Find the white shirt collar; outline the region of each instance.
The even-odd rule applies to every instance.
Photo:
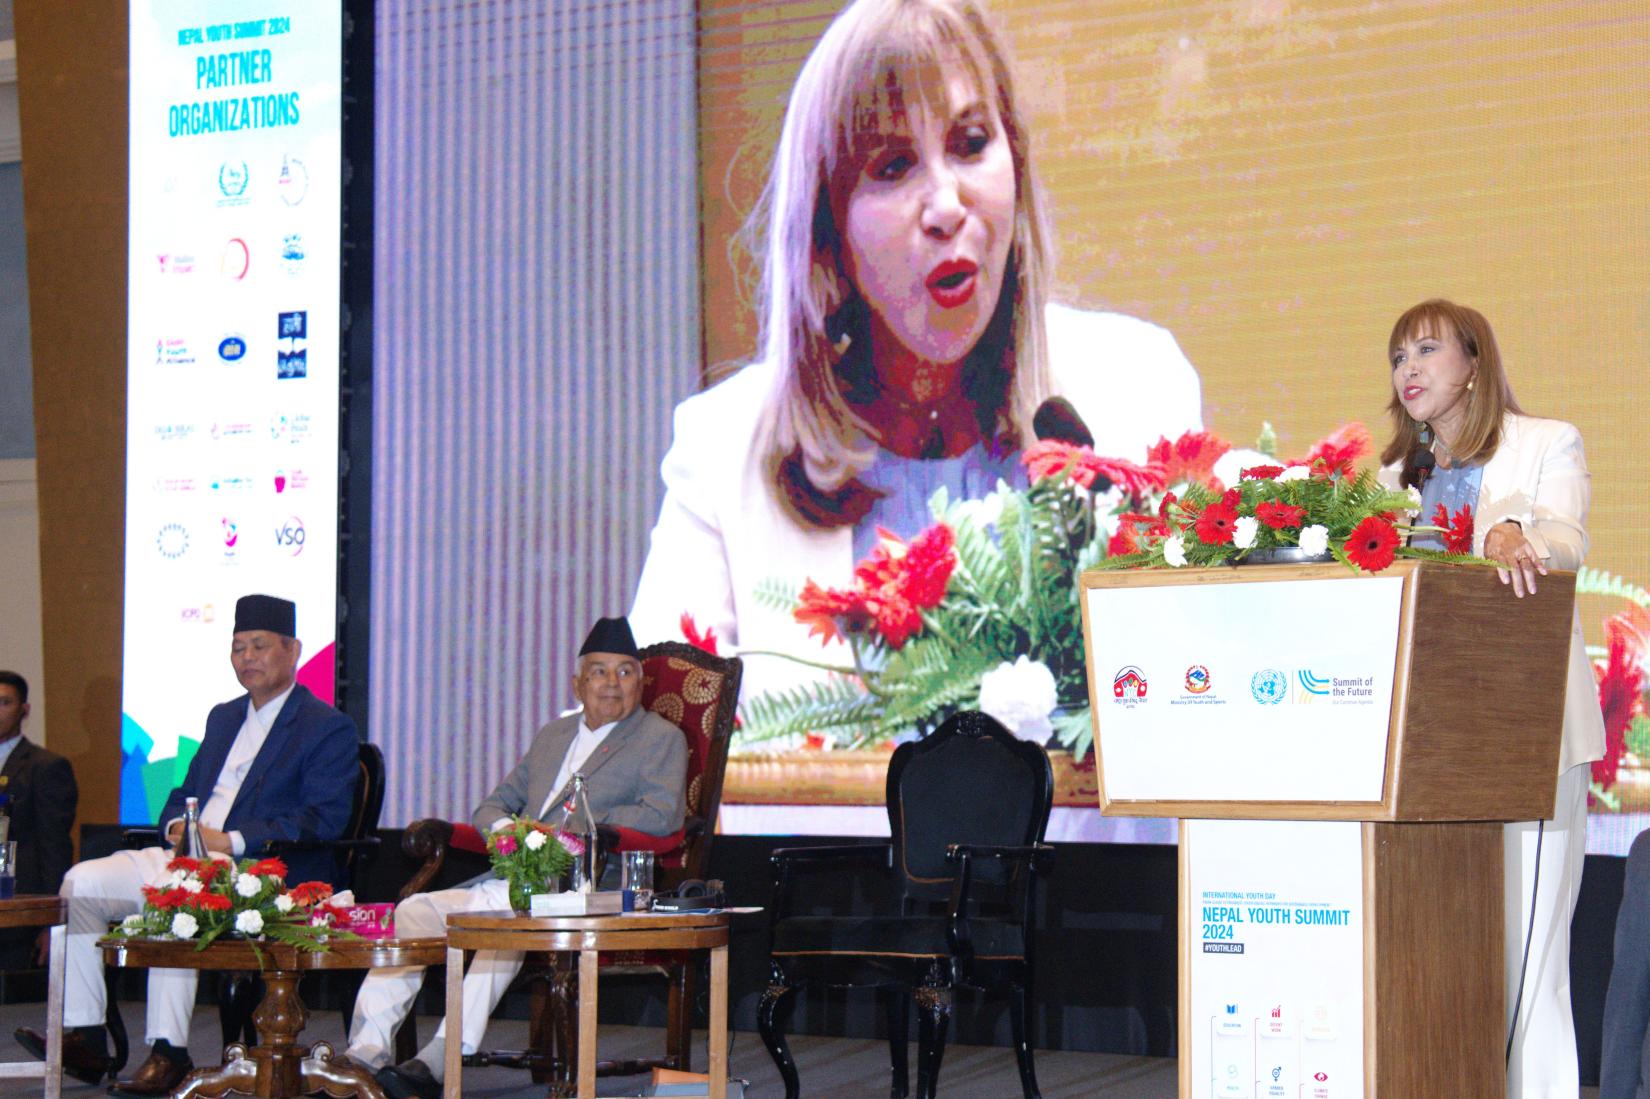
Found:
[[[256,719],[258,723],[267,733],[272,727],[282,708],[296,685],[295,681],[285,690],[262,706],[254,708],[253,702],[249,695],[248,704],[248,716]]]

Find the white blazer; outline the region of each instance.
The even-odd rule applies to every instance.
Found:
[[[851,662],[842,642],[823,647],[785,608],[760,599],[757,586],[774,579],[798,589],[806,578],[825,586],[848,586],[854,565],[851,527],[821,530],[798,524],[781,501],[755,445],[756,424],[775,384],[773,364],[754,363],[711,389],[686,399],[675,411],[673,443],[660,468],[666,492],[629,619],[640,643],[681,638],[680,615],[690,612],[700,629],[713,628],[723,653],[740,652],[747,658],[742,690],[744,697],[818,678],[818,671],[759,654],[772,651],[837,665]],[[1202,428],[1199,377],[1168,330],[1132,317],[1050,306],[1046,315],[1050,359],[1056,391],[1070,399],[1094,435],[1098,452],[1140,461],[1156,439]]]
[[[1527,539],[1549,568],[1574,571],[1583,564],[1589,542],[1585,526],[1590,503],[1590,481],[1579,431],[1570,423],[1509,413],[1504,417],[1499,448],[1483,469],[1478,500],[1474,510],[1474,553],[1482,554],[1487,531],[1508,518],[1519,523]],[[1587,656],[1578,612],[1573,617],[1559,772],[1603,757],[1605,745],[1604,728],[1594,675]],[[1383,469],[1383,480],[1395,486],[1400,470],[1395,466]]]

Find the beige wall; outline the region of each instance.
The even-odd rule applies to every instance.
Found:
[[[52,702],[51,745],[74,763],[81,792],[80,822],[116,821],[118,814],[125,417],[126,5],[112,0],[87,0],[67,7],[58,0],[16,0],[15,9],[36,417],[36,456],[40,513],[40,588],[44,630],[44,677]]]

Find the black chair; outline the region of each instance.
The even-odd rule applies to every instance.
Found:
[[[758,1008],[759,1031],[785,1082],[787,1099],[797,1099],[801,1085],[780,1022],[796,991],[807,984],[881,989],[887,1011],[892,1068],[892,1097],[908,1095],[907,1035],[911,1000],[915,998],[919,1019],[917,1095],[923,1099],[934,1097],[955,988],[969,988],[1007,997],[1023,1092],[1026,1099],[1038,1098],[1029,1034],[1036,896],[1034,877],[1051,862],[1053,850],[1042,842],[1051,808],[1053,780],[1048,756],[1040,746],[1014,738],[994,719],[971,710],[951,717],[926,739],[901,745],[891,756],[887,781],[887,804],[892,838],[890,843],[783,848],[772,853],[775,879],[770,915],[770,982]],[[792,898],[801,876],[845,867],[863,872],[873,868],[890,880],[899,901],[897,915],[813,915]],[[840,881],[819,883],[821,897],[848,895]]]
[[[377,745],[361,742],[358,747],[359,777],[344,835],[336,840],[274,840],[266,844],[259,857],[284,857],[297,852],[332,851],[339,864],[338,880],[347,881],[358,894],[364,868],[381,846],[377,833],[384,797],[384,758]],[[257,1033],[252,1017],[263,995],[263,982],[256,973],[230,970],[219,974],[218,1003],[224,1046],[236,1042],[257,1045]],[[115,969],[106,966],[107,1005],[105,1023],[111,1039],[114,1063],[111,1077],[123,1069],[129,1057],[129,1038],[115,997]],[[135,828],[124,831],[123,840],[127,849],[160,845],[159,829]],[[342,975],[354,977],[358,986],[362,975]],[[345,1010],[346,1029],[350,1014]]]

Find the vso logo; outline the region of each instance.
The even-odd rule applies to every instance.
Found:
[[[302,551],[305,543],[306,533],[303,521],[298,517],[294,516],[275,529],[276,547],[291,556],[298,556]]]

